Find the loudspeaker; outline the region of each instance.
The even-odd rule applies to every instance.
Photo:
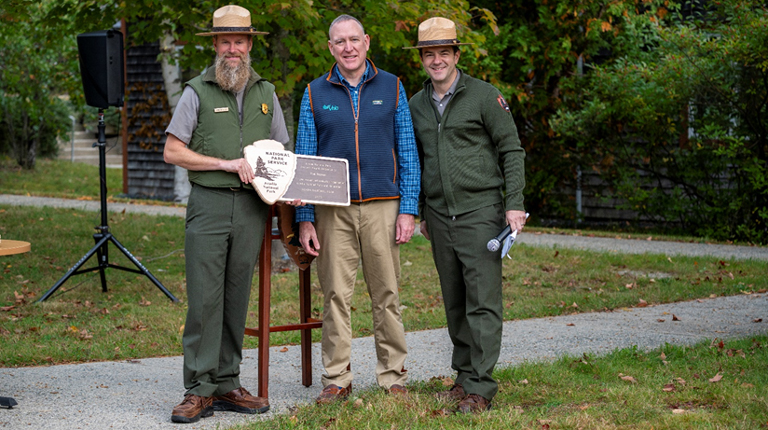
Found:
[[[119,107],[123,105],[124,97],[124,85],[123,36],[121,32],[112,29],[79,34],[77,40],[81,73],[86,102],[90,107],[105,108],[112,106]]]

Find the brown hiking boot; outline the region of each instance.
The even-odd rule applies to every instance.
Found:
[[[203,397],[192,394],[187,394],[183,401],[173,409],[171,418],[172,422],[181,423],[193,423],[198,421],[202,418],[213,416],[214,412],[212,405],[212,397]]]
[[[397,384],[393,384],[386,390],[389,395],[400,397],[408,397],[408,392],[407,388],[401,385]]]
[[[351,382],[348,387],[344,388],[336,385],[329,385],[325,387],[320,394],[316,399],[316,404],[329,404],[341,399],[348,397],[351,392],[352,388]]]
[[[491,409],[491,401],[479,395],[475,394],[470,394],[460,402],[458,406],[458,412],[463,413],[478,413],[486,411]]]
[[[466,397],[466,394],[461,384],[455,384],[448,390],[436,393],[436,397],[440,400],[447,401],[459,401]]]
[[[270,407],[268,399],[251,395],[245,388],[241,387],[223,395],[213,397],[213,408],[217,411],[231,411],[249,414],[260,414],[268,411]]]

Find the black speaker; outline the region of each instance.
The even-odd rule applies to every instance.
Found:
[[[101,108],[107,108],[111,106],[119,107],[123,105],[124,97],[124,85],[123,36],[121,32],[113,29],[79,34],[77,40],[81,73],[86,102],[90,106]]]

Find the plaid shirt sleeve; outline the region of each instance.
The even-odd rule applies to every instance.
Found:
[[[407,214],[418,215],[418,200],[420,189],[420,176],[421,176],[419,159],[408,102],[403,84],[400,82],[398,107],[396,112],[395,127],[396,144],[398,157],[398,166],[400,173],[400,205],[399,214]]]
[[[295,154],[317,156],[317,135],[314,121],[314,117],[310,105],[308,89],[305,90],[301,103],[298,128],[295,149]],[[295,217],[295,222],[300,222],[307,221],[314,222],[314,205],[301,206],[296,208]]]

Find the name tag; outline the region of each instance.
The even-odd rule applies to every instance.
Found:
[[[216,113],[224,112],[228,112],[229,110],[229,108],[227,107],[218,107],[220,108],[215,108],[214,111]]]

